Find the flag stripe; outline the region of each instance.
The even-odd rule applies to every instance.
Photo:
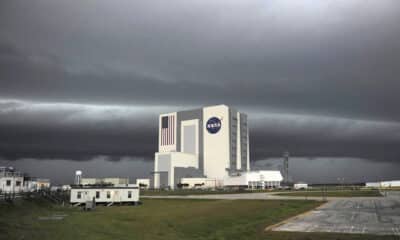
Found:
[[[171,116],[165,116],[167,119],[167,125],[165,128],[165,124],[161,123],[161,138],[160,142],[161,146],[170,145],[176,144],[175,143],[175,120],[175,116],[173,115],[169,115]],[[163,121],[163,116],[161,119],[162,123]],[[164,125],[164,129],[163,127]]]

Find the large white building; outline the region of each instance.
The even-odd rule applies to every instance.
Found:
[[[159,127],[158,152],[155,153],[154,184],[154,188],[175,188],[179,182],[181,178],[208,178],[215,179],[215,186],[222,186],[224,180],[227,176],[236,175],[241,172],[245,172],[250,170],[249,156],[249,134],[247,122],[247,115],[225,105],[218,105],[192,110],[168,113],[159,115]]]

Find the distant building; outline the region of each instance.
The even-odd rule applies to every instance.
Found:
[[[270,188],[276,188],[280,187],[283,177],[280,171],[264,170],[254,171],[241,173],[236,176],[229,176],[224,179],[224,186],[237,187],[242,187],[256,189],[261,188],[259,189]]]
[[[382,185],[381,184],[380,182],[366,182],[365,186],[367,187],[374,188],[378,188]]]
[[[308,184],[303,182],[297,182],[299,183],[295,183],[293,186],[294,189],[297,190],[308,189]]]
[[[26,192],[30,192],[37,191],[38,189],[37,182],[37,178],[29,177],[25,177],[24,180],[24,191]]]
[[[129,178],[110,177],[106,178],[83,178],[83,176],[80,180],[80,184],[83,185],[100,185],[98,184],[104,185],[108,184],[110,185],[129,184]]]
[[[368,182],[364,185],[367,187],[374,188],[387,188],[396,187],[400,187],[400,180],[391,180],[393,181],[389,181],[373,182]]]
[[[12,193],[25,192],[30,192],[47,189],[50,189],[50,179],[37,178],[33,177],[25,176],[25,174],[21,172],[17,171],[12,167],[0,167],[0,192]]]
[[[136,179],[136,185],[141,189],[149,189],[150,187],[150,179],[146,178],[142,178],[144,179]]]
[[[183,189],[189,189],[193,188],[202,189],[215,188],[223,185],[220,183],[218,183],[216,179],[208,178],[181,178],[179,183],[178,186],[179,187]]]
[[[37,189],[38,190],[43,190],[50,189],[50,179],[38,178],[36,179]]]
[[[159,125],[158,152],[155,153],[154,184],[154,188],[176,188],[179,183],[181,178],[207,178],[214,179],[219,183],[223,183],[224,178],[235,175],[242,172],[246,172],[250,170],[249,157],[249,136],[247,120],[247,115],[225,105],[217,105],[191,110],[161,114],[159,117]]]
[[[7,193],[11,193],[22,192],[24,189],[24,176],[22,172],[17,171],[12,167],[0,167],[0,192]]]
[[[400,187],[400,180],[394,180],[390,181],[382,181],[381,183],[381,187],[387,188],[396,187]]]

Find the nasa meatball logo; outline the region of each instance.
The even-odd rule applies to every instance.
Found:
[[[214,134],[218,132],[221,128],[221,120],[216,117],[213,117],[209,119],[206,124],[206,128],[209,133]]]

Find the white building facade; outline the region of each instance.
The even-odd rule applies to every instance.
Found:
[[[199,109],[163,114],[159,115],[159,129],[158,150],[155,154],[154,179],[154,188],[169,188],[174,189],[180,182],[180,178],[205,178],[214,179],[214,185],[221,186],[225,178],[242,172],[246,172],[250,170],[249,152],[249,134],[247,122],[247,115],[225,105],[219,105],[206,107]]]
[[[242,187],[254,189],[275,188],[280,187],[280,183],[282,182],[283,178],[280,171],[267,170],[261,170],[259,171],[252,171],[240,173],[236,176],[227,176],[224,180],[224,186],[237,187]]]
[[[23,173],[14,170],[14,168],[10,167],[0,167],[0,192],[5,193],[16,193],[24,191],[24,178]]]

